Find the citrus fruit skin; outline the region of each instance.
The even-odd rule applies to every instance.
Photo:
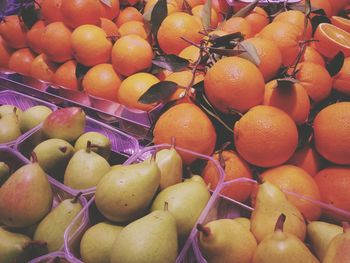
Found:
[[[24,24],[22,23],[17,15],[9,15],[11,16],[6,16],[3,21],[0,22],[0,34],[2,37],[6,42],[9,47],[16,49],[24,48],[28,46],[27,42],[26,33],[26,28]]]
[[[116,21],[116,25],[119,27],[124,23],[130,21],[136,21],[143,22],[143,16],[135,7],[129,6],[122,10],[121,10],[116,20],[113,21]]]
[[[338,52],[342,51],[346,57],[350,57],[350,33],[346,32],[346,31],[331,24],[326,23],[322,23],[317,26],[314,36],[315,41],[316,39],[315,46],[317,51],[327,58],[333,58]]]
[[[56,70],[54,75],[53,78],[53,83],[60,86],[73,90],[79,90],[81,89],[81,85],[79,81],[77,79],[75,73],[77,65],[77,62],[74,60],[69,60],[63,64]]]
[[[13,71],[24,75],[30,76],[31,74],[31,66],[32,62],[36,56],[34,52],[33,52],[28,48],[22,48],[24,49],[19,49],[12,53],[8,63],[8,68]]]
[[[269,20],[268,15],[264,9],[258,6],[256,6],[250,14],[245,17],[245,20],[249,23],[251,27],[251,31],[252,35],[254,35],[260,32],[265,26],[269,24]]]
[[[332,166],[322,170],[318,172],[314,178],[320,190],[322,202],[332,205],[336,207],[344,210],[350,212],[350,193],[349,189],[350,185],[350,167]],[[329,210],[325,210],[322,212],[330,216],[334,219],[343,220],[349,220],[340,214]]]
[[[32,77],[46,82],[52,82],[54,74],[58,67],[59,66],[55,63],[49,60],[49,58],[43,53],[39,55],[32,61],[31,66],[30,72]]]
[[[120,5],[119,0],[111,0],[110,2],[111,6],[109,6],[105,4],[101,1],[99,1],[100,8],[101,8],[100,12],[102,17],[107,19],[112,20],[118,17],[120,10]]]
[[[332,24],[348,32],[349,34],[350,32],[350,20],[339,16],[332,16],[331,19]]]
[[[311,62],[317,64],[318,64],[324,67],[325,66],[325,62],[323,58],[313,47],[309,46],[308,45],[305,49],[304,53],[300,62]]]
[[[39,20],[32,26],[30,30],[27,31],[27,43],[30,48],[36,53],[39,54],[43,52],[42,43],[42,32],[44,31],[45,25],[44,21],[43,20]]]
[[[317,114],[314,120],[313,124],[315,145],[318,152],[325,158],[331,162],[342,165],[350,165],[350,114],[349,116],[350,108],[350,102],[339,102],[326,107]]]
[[[154,143],[157,144],[167,143],[171,145],[172,137],[175,137],[177,147],[178,146],[199,153],[206,155],[210,155],[213,153],[216,141],[216,131],[211,121],[199,107],[191,103],[181,103],[172,107],[160,116],[160,117],[156,123],[153,133],[154,137]],[[185,164],[190,164],[198,158],[193,155],[181,152],[180,154]]]
[[[350,95],[350,57],[346,58],[345,57],[344,63],[342,69],[338,73],[337,75],[333,77],[333,88],[338,91],[343,93],[346,95]]]
[[[224,22],[220,29],[226,32],[230,33],[241,32],[244,36],[245,38],[249,38],[253,36],[251,26],[249,22],[245,19],[241,17],[232,17]]]
[[[264,80],[261,72],[254,64],[247,60],[237,57],[225,57],[214,64],[207,72],[204,79],[204,87],[206,96],[215,108],[224,113],[229,113],[232,109],[243,113],[247,111],[252,107],[262,103],[264,91]]]
[[[62,0],[43,0],[41,4],[41,11],[42,17],[46,24],[49,24],[55,22],[59,22],[57,21],[63,22],[64,19],[61,10]]]
[[[293,165],[282,165],[267,170],[260,175],[260,176],[263,181],[267,181],[277,186],[282,190],[284,190],[298,194],[306,197],[316,201],[321,201],[320,192],[314,178],[303,169]],[[316,220],[320,217],[321,213],[321,208],[317,205],[305,200],[287,193],[287,198],[308,220],[312,221]]]
[[[290,10],[281,13],[275,17],[274,22],[279,21],[286,22],[292,25],[294,25],[298,27],[301,33],[304,30],[305,16],[303,12],[296,10]],[[310,21],[308,21],[308,24],[306,32],[306,37],[308,40],[311,36],[312,32],[312,26]]]
[[[14,52],[7,44],[0,35],[0,67],[7,68],[8,68],[8,64],[12,53]]]
[[[248,162],[255,165],[263,167],[270,167],[279,165],[287,161],[293,154],[296,149],[298,141],[298,132],[295,123],[290,116],[281,110],[271,106],[259,105],[252,108],[237,121],[234,126],[234,142],[237,152]]]
[[[252,179],[253,177],[252,172],[247,162],[242,158],[235,152],[230,150],[225,150],[221,152],[222,159],[225,165],[224,169],[225,173],[224,181],[227,182],[236,179],[241,178],[245,178]],[[231,184],[225,187],[220,193],[232,199],[240,202],[244,202],[250,196],[253,186],[250,182],[236,182],[238,183]],[[218,184],[219,179],[219,175],[216,166],[212,162],[208,162],[203,171],[202,176],[207,185],[210,185],[210,190],[215,190]],[[218,161],[219,161],[220,155],[217,151],[212,157]]]

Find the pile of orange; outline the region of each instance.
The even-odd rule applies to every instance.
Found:
[[[83,90],[93,96],[116,102],[134,110],[151,111],[157,104],[144,104],[137,101],[150,87],[162,81],[173,81],[178,85],[175,93],[163,101],[180,100],[160,116],[154,127],[154,143],[170,143],[172,136],[176,138],[177,145],[206,155],[212,155],[217,148],[220,137],[220,126],[213,116],[235,115],[239,120],[227,127],[232,132],[231,141],[232,149],[221,152],[225,161],[226,181],[242,177],[253,178],[253,168],[263,172],[260,177],[264,180],[269,180],[290,191],[349,210],[350,198],[342,186],[350,184],[350,177],[347,172],[350,166],[350,102],[334,102],[318,112],[313,112],[335,94],[349,101],[350,89],[350,20],[340,15],[349,2],[345,0],[311,0],[313,7],[323,8],[332,23],[320,23],[313,32],[311,23],[302,11],[288,10],[270,18],[265,8],[258,6],[244,16],[226,18],[230,8],[225,0],[212,0],[210,24],[204,29],[205,0],[173,0],[167,1],[168,13],[154,34],[149,18],[157,0],[151,0],[144,2],[131,0],[112,0],[108,5],[99,0],[43,0],[41,4],[41,18],[29,30],[17,15],[5,17],[0,24],[0,67],[24,74],[74,90]],[[240,45],[250,48],[256,56],[250,57],[245,53],[234,56],[212,55],[210,39],[240,31],[244,39]],[[160,55],[177,55],[189,61],[189,67],[173,73],[169,68],[154,71],[151,60]],[[211,118],[194,101],[196,91],[190,87],[202,80],[204,84],[204,93],[211,109]],[[320,215],[320,208],[300,200],[292,199],[308,219],[317,219]],[[248,198],[252,189],[243,183],[225,192],[231,198],[243,201]],[[344,54],[345,60],[340,71],[331,75],[325,65],[340,51]],[[298,128],[307,124],[314,130],[302,147],[298,147],[301,136]],[[214,187],[217,183],[217,175],[213,174],[212,166],[204,169],[204,179]],[[78,63],[90,68],[81,81],[77,79],[75,73]],[[285,74],[296,79],[293,83],[280,82],[280,74],[286,67]],[[192,164],[196,159],[183,153],[185,164]],[[207,56],[207,65],[198,65],[200,55]],[[314,113],[316,119],[310,118],[310,112]],[[333,180],[340,173],[341,180]],[[213,157],[217,160],[219,155],[215,153]]]

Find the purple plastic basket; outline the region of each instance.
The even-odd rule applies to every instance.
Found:
[[[139,146],[138,142],[135,138],[109,126],[101,122],[95,120],[89,117],[87,117],[85,132],[93,131],[102,133],[110,139],[112,146],[111,148],[112,150],[111,156],[109,160],[111,165],[120,164],[124,163],[127,158],[133,154],[137,153],[139,150]],[[18,139],[15,145],[15,149],[22,153],[25,157],[29,159],[32,151],[38,143],[40,143],[42,139],[40,134],[41,126],[34,128],[30,133],[23,135]],[[96,188],[90,188],[88,189],[71,189],[72,192],[76,193],[83,192],[83,195],[87,196],[92,194]]]
[[[17,107],[24,111],[25,110],[29,108],[34,106],[41,105],[46,106],[54,111],[57,109],[57,106],[53,104],[47,102],[18,92],[8,90],[6,91],[1,91],[0,94],[0,105],[9,104]],[[17,139],[12,141],[4,144],[0,144],[6,146],[10,147],[14,146],[16,142],[19,138]],[[22,134],[22,136],[28,133],[30,133],[30,130],[26,133]]]
[[[58,252],[55,252],[39,257],[32,260],[27,263],[71,263],[67,259],[64,252],[62,251]]]
[[[87,229],[83,229],[82,234],[77,231],[73,233],[70,232],[70,227],[68,227],[65,233],[65,251],[67,259],[71,262],[76,263],[82,263],[82,262],[77,251],[72,251],[70,243],[77,239],[79,242],[83,234]],[[142,161],[146,159],[156,151],[167,148],[172,146],[168,144],[163,144],[146,148],[132,156],[123,164],[125,165],[135,163]],[[197,153],[175,146],[175,148],[178,152],[182,152],[194,155],[199,158],[213,163],[217,167],[219,185],[223,182],[224,172],[220,165],[216,160],[209,156],[204,155]],[[195,259],[194,256],[193,250],[191,250],[191,244],[192,238],[189,238],[192,236],[193,230],[192,229],[191,235],[187,239],[179,252],[177,262],[196,262],[188,260],[186,261],[183,259],[188,255],[192,255],[192,259]],[[218,187],[212,194],[212,196],[209,200],[207,205],[204,209],[202,213],[206,214],[208,210],[212,207],[212,204],[218,194]],[[85,208],[88,213],[94,203],[94,197],[89,200],[88,204]],[[107,220],[103,218],[99,218],[98,221],[102,221]],[[76,217],[79,218],[79,215]],[[74,222],[71,223],[74,224]]]
[[[211,221],[224,218],[230,218],[245,217],[250,218],[251,213],[254,209],[247,205],[229,198],[221,194],[224,189],[235,184],[244,182],[254,184],[258,183],[254,180],[246,178],[240,178],[234,180],[223,183],[217,187],[218,189],[218,194],[214,196],[211,204],[211,207],[204,212],[202,214],[197,223],[205,224]],[[293,196],[312,203],[319,206],[323,210],[332,211],[340,215],[349,221],[350,219],[350,212],[326,204],[322,202],[313,200],[304,196],[299,195],[295,193],[283,190],[287,196]],[[190,243],[195,255],[195,261],[189,261],[192,262],[207,263],[201,252],[198,245],[198,231],[195,227],[192,232]],[[189,262],[185,260],[183,261],[176,261],[179,262]],[[188,253],[185,258],[190,256]],[[323,218],[318,220],[324,220]]]

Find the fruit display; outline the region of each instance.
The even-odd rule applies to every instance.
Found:
[[[293,0],[289,1],[229,0],[29,0],[24,2],[0,4],[0,90],[7,90],[0,93],[0,146],[15,151],[31,162],[15,171],[8,160],[0,160],[0,226],[4,236],[13,236],[12,228],[29,230],[31,237],[45,244],[46,251],[36,262],[50,262],[52,254],[68,262],[282,262],[350,262],[350,257],[343,247],[349,246],[350,198],[348,189],[350,184],[350,0]],[[52,206],[55,193],[50,192],[50,186],[56,183],[71,194]],[[22,249],[29,240],[21,233],[12,240],[20,240]],[[34,184],[20,184],[24,173]],[[19,189],[21,196],[31,196],[18,203],[16,193]],[[76,202],[81,196],[89,201],[86,205]],[[15,92],[11,89],[41,98],[43,101]],[[18,8],[3,15],[6,9]],[[34,206],[31,198],[42,207]],[[21,213],[26,206],[29,213]]]

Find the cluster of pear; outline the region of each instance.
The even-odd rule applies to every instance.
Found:
[[[197,224],[199,245],[200,250],[208,263],[225,263],[229,262],[234,263],[314,263],[320,262],[325,263],[343,263],[350,262],[350,227],[347,223],[343,223],[343,227],[333,224],[320,221],[305,222],[303,216],[293,204],[289,202],[287,197],[279,188],[268,182],[264,182],[259,186],[256,198],[255,206],[250,218],[220,219],[209,222],[205,226],[201,224]],[[303,243],[306,235],[309,244]]]
[[[178,254],[179,244],[183,243],[189,235],[210,198],[210,193],[207,186],[201,176],[193,175],[188,179],[183,180],[183,166],[181,157],[173,146],[169,149],[163,149],[158,151],[150,157],[138,163],[117,166],[109,172],[101,179],[96,188],[95,199],[96,207],[104,217],[102,221],[89,228],[83,235],[80,245],[80,255],[85,263],[97,262],[102,263],[120,263],[138,263],[147,262],[160,263],[175,262]]]
[[[28,109],[23,112],[20,108],[12,105],[5,104],[0,106],[0,144],[10,142],[15,140],[22,134],[26,132],[40,124],[52,111],[51,109],[47,107],[42,105],[34,106]]]
[[[79,201],[79,196],[69,199],[64,200],[54,207],[54,192],[47,175],[43,170],[38,163],[34,161],[19,168],[11,174],[8,165],[0,162],[1,178],[6,178],[0,188],[0,263],[26,262],[38,256],[61,249],[64,243],[63,234],[65,230],[83,207]],[[79,221],[75,227],[79,227]]]

